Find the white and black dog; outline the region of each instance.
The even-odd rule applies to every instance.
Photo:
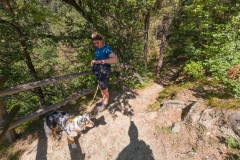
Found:
[[[54,139],[55,138],[56,138],[57,134],[56,132],[59,128],[67,133],[67,135],[70,145],[71,143],[72,148],[76,148],[77,146],[74,141],[74,137],[75,137],[79,134],[87,127],[93,127],[94,125],[94,123],[92,122],[88,113],[83,114],[76,117],[71,118],[69,114],[62,111],[54,111],[50,113],[49,113],[44,120],[44,130],[47,138],[49,138],[52,134]]]

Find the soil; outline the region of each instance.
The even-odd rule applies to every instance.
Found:
[[[176,100],[182,101],[186,105],[178,104],[171,104],[151,112],[147,112],[148,107],[155,102],[159,94],[164,88],[161,84],[153,83],[143,89],[139,90],[133,90],[126,87],[120,92],[111,91],[111,100],[107,110],[97,114],[94,108],[95,104],[88,108],[88,112],[91,112],[95,123],[95,127],[86,129],[81,137],[75,137],[75,141],[77,145],[77,149],[72,149],[68,143],[64,132],[60,140],[47,139],[42,129],[34,134],[29,136],[25,139],[20,137],[12,147],[20,154],[20,160],[66,160],[70,159],[77,160],[153,160],[160,160],[164,159],[169,160],[216,160],[220,160],[236,153],[226,145],[226,138],[231,137],[238,138],[229,126],[227,120],[227,116],[236,111],[230,110],[220,111],[213,108],[209,109],[204,99],[197,97],[194,91],[188,90],[183,90],[176,96]],[[192,112],[186,113],[186,108],[191,106],[193,99],[199,103]],[[178,126],[178,130],[173,130],[173,125]],[[79,111],[78,109],[75,114]]]

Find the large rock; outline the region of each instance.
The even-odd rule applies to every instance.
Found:
[[[238,112],[236,112],[228,116],[228,119],[233,130],[239,137],[240,135],[240,113]]]

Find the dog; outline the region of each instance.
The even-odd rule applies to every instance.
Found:
[[[77,146],[74,141],[74,137],[76,137],[79,133],[81,136],[81,132],[87,127],[94,127],[94,122],[92,122],[88,113],[83,114],[76,117],[71,117],[69,114],[62,111],[53,111],[48,114],[44,120],[44,128],[45,134],[47,138],[51,137],[52,134],[53,136],[53,138],[59,138],[59,135],[57,135],[56,131],[60,128],[61,131],[65,131],[67,133],[67,137],[70,144],[72,148],[76,148]]]

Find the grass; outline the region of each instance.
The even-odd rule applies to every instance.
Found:
[[[219,109],[225,108],[226,109],[236,109],[240,107],[240,99],[220,99],[216,97],[210,97],[209,100],[209,106],[212,107],[217,107]]]
[[[236,139],[232,137],[230,137],[226,139],[226,143],[228,147],[228,148],[239,149],[240,149],[240,139]]]
[[[156,131],[159,133],[168,134],[172,134],[173,133],[171,127],[165,127],[155,126]]]
[[[152,81],[147,83],[136,85],[136,88],[142,90],[151,85],[155,82]]]
[[[236,139],[232,137],[228,137],[225,141],[225,143],[227,146],[231,151],[230,153],[229,151],[227,158],[226,156],[225,160],[233,160],[240,159],[239,148],[240,150],[240,139]]]
[[[165,88],[162,92],[160,92],[156,102],[155,102],[148,107],[146,111],[148,112],[157,111],[164,100],[173,100],[178,96],[176,95],[182,91],[182,90],[187,89],[194,90],[196,94],[196,96],[203,98],[207,101],[210,107],[216,107],[219,109],[236,109],[240,107],[240,99],[237,99],[231,98],[231,96],[220,89],[218,90],[219,85],[205,79],[200,79],[202,80],[192,82],[188,82],[177,85],[176,84]]]
[[[174,100],[179,92],[180,92],[185,89],[188,89],[194,86],[194,84],[189,82],[190,83],[186,83],[182,85],[173,85],[166,88],[161,92],[160,92],[156,102],[155,102],[148,107],[146,111],[148,112],[157,111],[159,109],[160,105],[165,99],[169,99]]]
[[[187,82],[189,83],[185,83],[181,85],[172,85],[166,88],[160,93],[159,94],[158,101],[161,102],[163,101],[161,100],[168,99],[175,99],[176,95],[183,90],[186,89],[192,88],[195,84],[196,83],[191,82]]]

